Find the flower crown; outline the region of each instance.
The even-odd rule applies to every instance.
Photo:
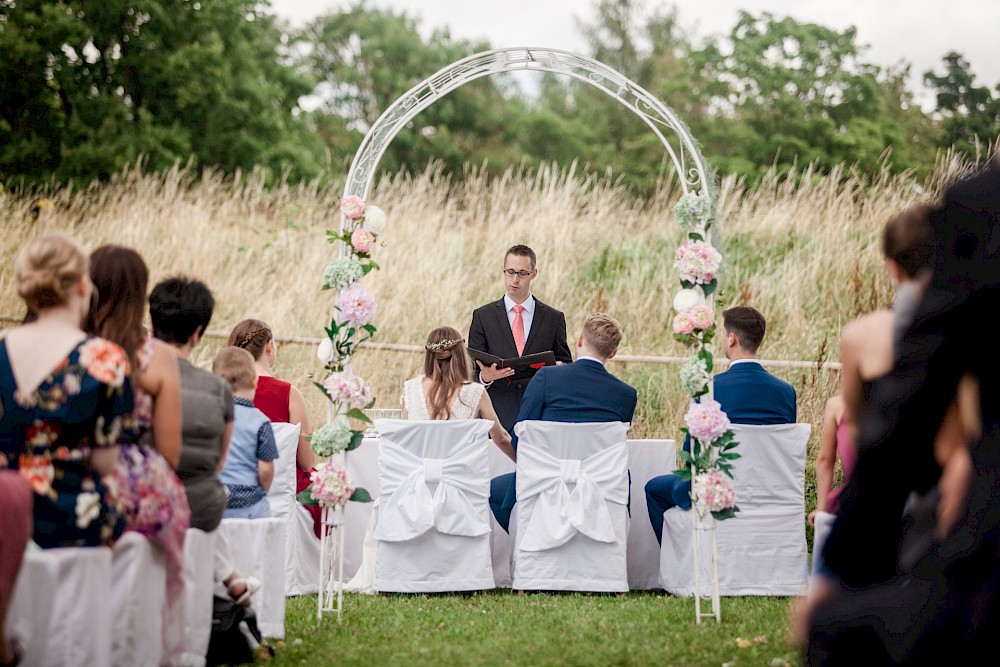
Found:
[[[457,345],[464,342],[464,339],[446,339],[435,343],[429,343],[425,344],[425,349],[429,351],[436,352],[447,351],[452,349]]]

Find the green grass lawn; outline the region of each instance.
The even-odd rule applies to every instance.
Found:
[[[274,666],[297,665],[377,666],[382,665],[568,666],[643,665],[669,666],[732,665],[797,665],[798,655],[786,635],[789,598],[722,598],[722,624],[711,620],[695,625],[693,599],[637,592],[622,596],[599,596],[580,594],[514,594],[504,589],[485,594],[466,595],[346,596],[343,623],[338,625],[335,614],[316,620],[316,596],[288,598],[285,646],[278,645]]]

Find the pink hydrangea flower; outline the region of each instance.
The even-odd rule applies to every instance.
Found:
[[[736,492],[729,477],[719,470],[711,470],[694,477],[693,487],[695,502],[702,508],[710,512],[717,512],[734,507],[736,499]]]
[[[373,393],[361,377],[349,371],[331,373],[322,383],[334,404],[347,403],[349,407],[358,408],[363,408],[369,404],[373,397]]]
[[[355,195],[348,195],[341,199],[340,206],[341,211],[346,218],[353,220],[357,220],[365,216],[365,205],[362,199]]]
[[[721,264],[722,256],[714,247],[703,241],[696,241],[688,240],[683,242],[676,252],[674,266],[679,271],[681,280],[692,284],[708,284],[714,280]]]
[[[691,436],[698,439],[702,444],[708,444],[723,436],[730,427],[730,421],[718,402],[713,400],[692,404],[685,416],[685,421]]]
[[[375,237],[373,233],[363,228],[359,228],[354,231],[351,236],[351,245],[358,253],[369,253],[375,241]]]
[[[702,304],[693,307],[689,314],[695,329],[704,330],[710,327],[714,322],[714,310],[710,305]]]
[[[354,492],[354,483],[344,468],[339,464],[333,461],[325,461],[316,465],[310,476],[312,484],[312,495],[322,506],[333,507],[345,504]]]
[[[691,334],[694,330],[695,326],[692,317],[687,313],[680,313],[673,319],[673,330],[675,334],[682,335]]]
[[[376,310],[376,303],[372,294],[358,282],[340,291],[337,304],[342,316],[350,323],[361,325],[368,323]]]

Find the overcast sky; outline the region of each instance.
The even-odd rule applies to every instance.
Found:
[[[738,10],[743,9],[757,15],[766,10],[779,17],[788,16],[840,30],[852,25],[858,28],[859,43],[869,46],[864,59],[884,67],[906,61],[912,64],[911,90],[917,91],[924,72],[930,69],[942,72],[941,59],[951,49],[962,53],[970,62],[978,84],[994,88],[1000,80],[1000,0],[947,0],[941,3],[930,0],[676,0],[680,21],[698,37],[728,33],[735,23]],[[550,47],[585,53],[586,47],[578,31],[575,18],[591,21],[594,0],[368,0],[369,6],[389,8],[417,17],[425,35],[436,27],[448,27],[455,39],[485,39],[495,48],[517,46]],[[320,14],[348,6],[352,3],[336,0],[271,0],[274,12],[298,25]],[[645,7],[667,6],[666,1],[646,0]]]

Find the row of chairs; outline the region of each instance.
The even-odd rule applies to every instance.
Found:
[[[190,528],[185,535],[185,598],[183,615],[166,616],[166,570],[163,552],[141,535],[127,532],[112,548],[64,548],[27,552],[15,586],[6,632],[20,641],[25,649],[25,666],[53,667],[87,665],[112,665],[124,667],[155,667],[164,663],[163,634],[165,630],[183,638],[182,664],[203,667],[211,632],[214,580],[215,541],[221,533],[229,543],[237,568],[263,582],[253,601],[260,629],[265,636],[283,638],[285,607],[285,524],[277,519],[254,520],[228,519],[212,534]]]
[[[426,422],[379,419],[375,425],[380,436],[379,463],[381,506],[374,536],[377,542],[374,589],[385,592],[436,592],[489,589],[496,586],[491,559],[491,537],[487,421]],[[513,589],[627,592],[626,546],[630,519],[626,506],[629,499],[627,423],[574,424],[528,421],[518,424],[517,503],[511,524]],[[742,458],[735,462],[734,471],[740,514],[738,519],[716,525],[720,592],[724,595],[797,595],[807,584],[807,553],[804,524],[804,472],[809,423],[774,426],[734,426]],[[694,537],[692,513],[675,508],[665,513],[664,541],[660,553],[660,580],[665,590],[678,595],[693,594],[692,540],[703,540],[701,553],[708,554],[709,536],[704,528]],[[702,580],[710,582],[705,559]],[[646,521],[645,515],[630,520]]]

